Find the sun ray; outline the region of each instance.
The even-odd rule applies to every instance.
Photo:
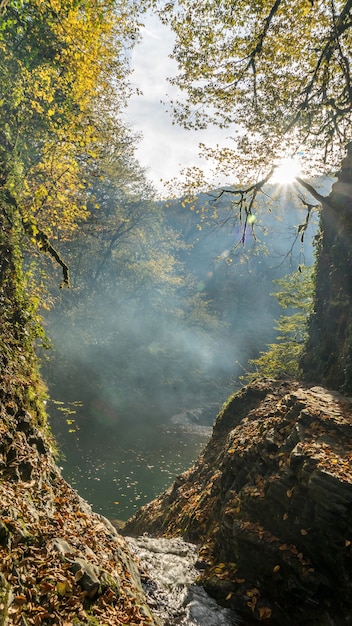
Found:
[[[300,175],[301,171],[301,167],[299,161],[295,158],[285,158],[276,166],[273,174],[270,181],[275,184],[286,185],[290,185],[295,181],[296,177]]]

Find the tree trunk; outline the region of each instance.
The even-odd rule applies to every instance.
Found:
[[[352,142],[347,147],[347,156],[342,162],[341,169],[337,175],[337,181],[333,186],[330,194],[322,204],[320,238],[317,245],[316,278],[314,311],[309,320],[308,327],[308,340],[301,361],[303,376],[305,380],[348,393],[352,393]]]

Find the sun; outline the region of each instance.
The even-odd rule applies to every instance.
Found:
[[[276,166],[273,174],[270,180],[270,182],[277,184],[284,185],[288,185],[294,182],[296,177],[300,175],[301,171],[300,164],[297,159],[293,158],[285,158]]]

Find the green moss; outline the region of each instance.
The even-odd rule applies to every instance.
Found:
[[[352,294],[351,272],[352,254],[351,241],[352,223],[349,198],[347,193],[339,198],[333,190],[329,197],[329,203],[322,207],[321,218],[321,235],[317,248],[317,261],[316,266],[314,308],[308,324],[308,339],[301,360],[303,376],[305,380],[321,384],[329,388],[340,390],[350,394],[352,389],[351,342]]]
[[[3,605],[3,609],[0,612],[0,626],[5,626],[7,623],[8,613],[9,599],[11,590],[11,586],[6,581],[2,574],[0,574],[0,605]]]
[[[8,429],[16,428],[15,418],[18,412],[26,411],[32,417],[33,425],[40,428],[53,446],[53,440],[47,422],[45,403],[47,391],[40,377],[39,362],[35,349],[36,343],[45,341],[45,335],[37,309],[39,300],[31,293],[29,284],[22,268],[23,262],[21,250],[24,236],[21,218],[15,205],[11,206],[6,206],[5,217],[0,218],[0,298],[1,302],[0,317],[0,400],[2,411],[2,419],[7,421]]]

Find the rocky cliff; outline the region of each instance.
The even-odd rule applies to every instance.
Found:
[[[352,400],[322,388],[305,386],[292,382],[263,380],[245,388],[231,399],[218,416],[210,442],[194,467],[176,479],[175,483],[158,498],[141,509],[128,523],[125,530],[127,534],[149,533],[158,536],[182,536],[200,545],[200,582],[219,600],[242,614],[246,623],[259,622],[284,626],[345,626],[352,623]]]
[[[116,625],[151,626],[157,624],[146,603],[137,568],[124,540],[107,520],[92,512],[90,508],[63,479],[53,457],[50,439],[45,430],[34,425],[33,417],[27,412],[18,408],[14,402],[2,401],[0,414],[0,626],[57,625],[61,626]]]

